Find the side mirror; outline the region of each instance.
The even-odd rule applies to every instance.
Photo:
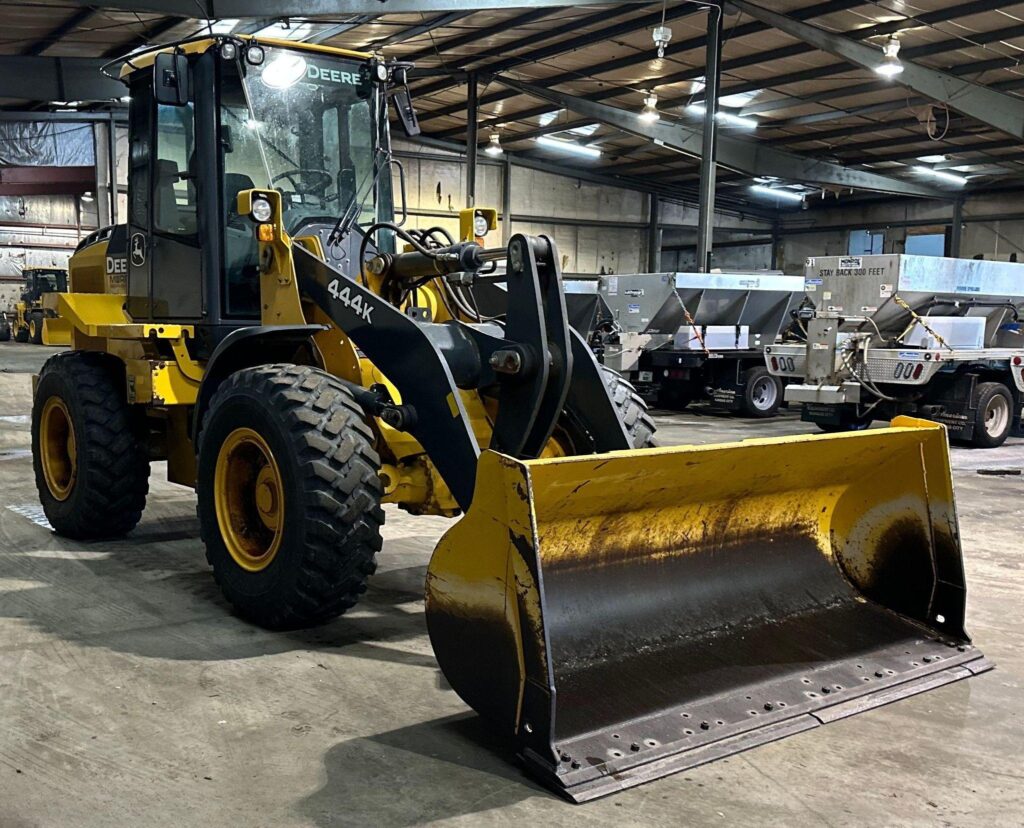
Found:
[[[187,105],[189,98],[189,81],[188,60],[185,55],[167,52],[162,52],[157,54],[155,59],[153,80],[154,86],[154,98],[158,103],[173,106],[182,106]]]
[[[421,131],[410,91],[407,86],[402,86],[395,91],[392,98],[404,131],[409,138],[420,135]]]

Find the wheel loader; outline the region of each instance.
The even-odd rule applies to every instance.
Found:
[[[125,535],[143,515],[151,462],[166,461],[168,479],[197,491],[200,532],[214,576],[238,616],[271,629],[326,623],[357,603],[375,567],[386,503],[410,512],[458,518],[434,550],[425,579],[425,622],[440,668],[462,699],[512,737],[529,772],[574,802],[591,799],[978,673],[989,666],[964,631],[965,588],[946,437],[941,426],[909,418],[863,433],[765,439],[718,445],[656,447],[653,423],[629,385],[599,366],[586,342],[568,325],[556,246],[549,237],[515,234],[504,249],[487,246],[494,211],[466,210],[458,239],[437,228],[407,229],[402,166],[389,153],[389,102],[408,134],[418,130],[404,63],[369,54],[265,38],[199,37],[133,54],[114,66],[130,92],[129,222],[82,248],[71,261],[72,276],[109,259],[126,273],[127,294],[82,290],[60,296],[60,312],[72,325],[73,350],[47,361],[35,385],[32,431],[35,476],[45,513],[58,534],[84,540]],[[486,284],[500,261],[508,299],[502,313],[480,314],[472,286]]]
[[[13,319],[9,320],[11,336],[18,342],[59,346],[70,345],[70,330],[64,320],[59,317],[55,307],[55,296],[68,290],[68,272],[60,268],[47,268],[31,267],[23,270],[24,286],[19,300],[14,307]]]

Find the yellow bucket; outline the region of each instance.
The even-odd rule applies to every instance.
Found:
[[[945,432],[935,423],[899,417],[889,428],[847,434],[779,438],[525,461],[486,451],[481,458],[472,506],[440,542],[429,565],[426,591],[428,628],[437,659],[448,681],[469,705],[516,737],[527,768],[574,801],[582,801],[712,760],[990,668],[963,631],[965,588]]]

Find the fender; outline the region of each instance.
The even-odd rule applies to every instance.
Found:
[[[198,449],[198,437],[203,417],[211,399],[222,381],[236,371],[258,365],[290,360],[298,346],[311,342],[314,335],[327,329],[323,326],[315,324],[301,325],[256,325],[240,328],[232,332],[219,343],[207,363],[192,418],[191,435],[194,446]]]

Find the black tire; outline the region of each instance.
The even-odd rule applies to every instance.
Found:
[[[984,382],[976,384],[971,403],[974,412],[974,427],[971,445],[980,448],[994,448],[1003,444],[1009,435],[1012,428],[1014,413],[1013,397],[1007,386],[999,382]]]
[[[31,343],[39,345],[43,344],[43,315],[38,312],[30,314],[29,321],[29,339]]]
[[[46,517],[58,534],[78,540],[120,537],[131,531],[139,522],[146,502],[150,469],[144,413],[127,404],[123,364],[116,358],[102,353],[70,352],[51,357],[43,366],[34,399],[32,418],[32,449],[36,484]],[[67,475],[68,489],[63,499],[53,492],[47,480],[41,448],[43,414],[51,397],[59,400],[73,430],[75,449],[74,469]]]
[[[772,376],[765,366],[753,366],[745,371],[742,376],[744,386],[742,404],[743,411],[747,416],[760,419],[774,417],[777,413],[782,400],[783,392],[781,383],[776,377]]]
[[[603,376],[620,419],[624,424],[630,436],[631,442],[634,448],[656,447],[655,433],[657,428],[648,411],[647,405],[631,383],[614,370],[600,365]]]
[[[7,342],[11,340],[11,327],[9,322],[4,318],[0,318],[0,342]]]
[[[203,420],[199,444],[197,488],[200,528],[208,560],[224,595],[241,617],[270,629],[295,629],[327,622],[354,605],[366,589],[368,577],[375,571],[384,515],[380,504],[383,488],[378,473],[381,461],[373,448],[373,434],[348,389],[334,377],[316,368],[278,363],[241,370],[224,381],[215,394]],[[231,552],[219,526],[215,488],[218,460],[229,437],[239,429],[250,429],[263,439],[279,472],[283,506],[277,549],[257,571],[245,568]]]
[[[15,333],[15,341],[19,343],[27,343],[29,340],[29,331],[27,327],[17,326]]]

